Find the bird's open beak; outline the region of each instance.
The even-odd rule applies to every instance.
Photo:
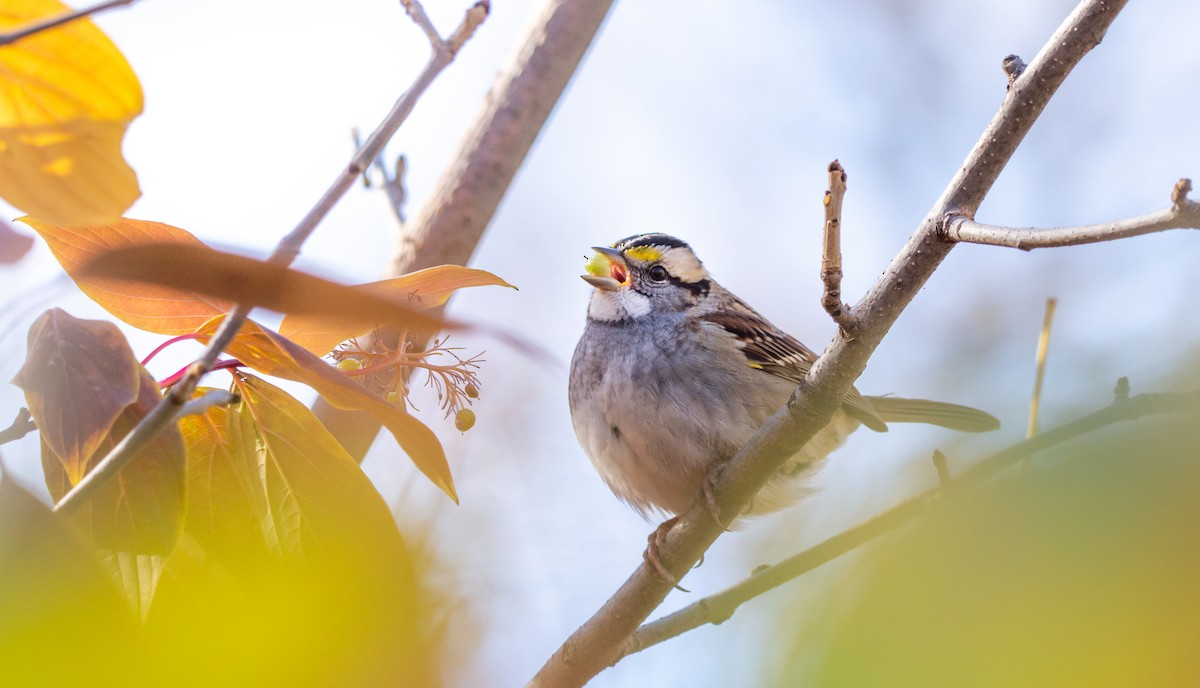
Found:
[[[628,284],[629,278],[628,266],[622,253],[615,249],[604,247],[592,247],[596,254],[587,263],[585,268],[588,274],[582,275],[583,279],[597,289],[608,291],[614,291]]]

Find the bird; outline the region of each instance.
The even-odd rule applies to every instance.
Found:
[[[607,247],[594,247],[583,278],[592,288],[585,325],[570,363],[568,391],[571,420],[580,445],[611,492],[644,516],[681,515],[696,499],[714,470],[730,459],[774,412],[785,404],[817,358],[813,351],[772,323],[714,279],[686,242],[661,232],[630,236]],[[984,411],[956,404],[888,396],[864,396],[852,387],[829,423],[775,473],[737,520],[783,509],[814,491],[805,482],[860,425],[884,433],[889,422],[931,424],[969,433],[997,430],[1000,421]]]

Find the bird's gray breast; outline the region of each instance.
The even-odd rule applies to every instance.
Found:
[[[681,514],[691,503],[711,463],[729,458],[786,399],[794,384],[749,367],[724,330],[695,319],[687,320],[676,314],[661,314],[613,323],[590,321],[576,349],[572,365],[569,392],[572,419],[579,441],[603,478],[617,495],[645,514],[655,510]]]

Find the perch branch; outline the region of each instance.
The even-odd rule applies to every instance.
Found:
[[[466,265],[530,149],[577,68],[607,14],[613,0],[549,0],[509,62],[499,74],[453,160],[447,166],[427,203],[404,226],[387,276],[399,276],[412,271],[444,264]],[[316,414],[352,456],[361,461],[379,431],[379,423],[365,413],[336,409],[320,398],[314,404]]]
[[[31,413],[28,408],[23,407],[19,409],[14,421],[8,427],[0,431],[0,445],[21,439],[31,432],[37,429],[36,423],[32,419]]]
[[[1083,0],[1060,26],[1007,93],[999,109],[934,206],[887,269],[854,310],[859,323],[853,338],[835,337],[792,396],[734,456],[712,484],[722,513],[738,514],[781,465],[828,423],[888,330],[955,245],[945,240],[939,230],[947,214],[973,215],[1019,144],[1072,69],[1101,39],[1127,0]],[[617,660],[628,638],[670,592],[671,585],[644,563],[589,620],[569,637],[531,680],[529,686],[580,686]],[[660,560],[680,580],[721,533],[701,495],[679,519],[659,550]]]
[[[73,11],[35,23],[12,32],[0,34],[0,46],[5,46],[37,33],[60,26],[67,23],[112,9],[133,4],[136,0],[109,0],[90,7]]]
[[[825,217],[821,271],[821,278],[824,285],[824,293],[821,300],[822,306],[839,326],[842,332],[848,335],[852,333],[857,324],[849,306],[842,301],[841,284],[843,275],[841,249],[841,210],[846,188],[847,175],[837,159],[828,166],[829,187],[824,196]]]
[[[238,402],[239,396],[226,390],[212,389],[199,396],[192,399],[183,405],[179,410],[175,418],[177,420],[189,415],[197,415],[205,413],[211,408],[221,406],[228,406]]]
[[[287,265],[294,261],[302,245],[320,222],[379,154],[386,143],[409,115],[428,86],[453,59],[457,49],[487,17],[488,4],[481,0],[470,8],[451,41],[431,41],[432,52],[428,62],[410,87],[403,93],[383,120],[316,204],[278,244],[268,260],[273,263]],[[191,365],[185,377],[170,389],[159,404],[146,416],[77,484],[54,506],[55,511],[68,512],[84,503],[95,491],[115,474],[178,415],[180,409],[189,401],[201,377],[211,371],[222,351],[228,346],[247,319],[250,309],[239,303],[224,320],[199,359]],[[417,6],[416,0],[408,1]]]
[[[940,486],[909,499],[875,516],[775,565],[761,568],[741,582],[639,628],[622,650],[621,657],[643,650],[705,624],[719,624],[731,617],[742,604],[925,514],[937,503],[944,487]],[[1148,415],[1200,411],[1200,390],[1186,393],[1145,394],[1115,402],[1106,408],[1033,438],[1028,439],[980,461],[953,480],[956,491],[982,483],[984,479],[1015,463],[1022,462],[1050,448],[1115,423],[1132,420]]]
[[[1200,229],[1200,203],[1186,198],[1192,187],[1190,179],[1182,179],[1173,187],[1171,207],[1144,215],[1117,221],[1072,227],[1050,228],[1009,228],[978,223],[961,214],[946,217],[944,234],[947,239],[954,241],[1007,247],[1025,250],[1079,245],[1132,237],[1173,229]]]

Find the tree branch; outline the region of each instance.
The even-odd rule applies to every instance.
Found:
[[[482,0],[469,9],[451,41],[431,40],[432,53],[427,64],[325,193],[292,231],[282,238],[268,260],[274,264],[289,265],[298,254],[302,245],[332,208],[380,153],[384,146],[410,114],[419,98],[440,72],[453,60],[458,48],[486,18],[489,6]],[[190,401],[201,377],[211,371],[222,351],[228,346],[247,319],[250,309],[239,303],[224,320],[199,359],[190,366],[187,374],[169,390],[160,403],[148,414],[86,475],[55,505],[54,510],[68,512],[81,505],[169,424],[176,419],[181,408]],[[414,0],[408,0],[407,4],[420,5]]]
[[[821,267],[821,278],[824,285],[824,293],[821,300],[822,306],[839,326],[844,334],[851,334],[856,326],[856,321],[848,305],[842,302],[841,283],[843,277],[841,249],[841,210],[846,188],[847,175],[838,160],[834,160],[828,167],[829,179],[829,188],[826,192],[823,201],[825,212],[823,251]]]
[[[1082,226],[1040,229],[1036,228],[1009,228],[978,223],[959,213],[946,217],[944,237],[952,241],[1008,247],[1029,251],[1033,249],[1069,246],[1101,242],[1175,229],[1200,229],[1200,203],[1187,199],[1192,184],[1189,179],[1181,179],[1175,186],[1172,193],[1173,205],[1166,209],[1128,219]]]
[[[37,429],[36,423],[32,419],[31,413],[28,408],[22,407],[19,410],[15,418],[8,428],[0,430],[0,445],[21,439],[31,432]]]
[[[387,276],[399,276],[415,270],[445,264],[466,265],[514,177],[582,59],[607,14],[613,0],[550,0],[507,66],[502,69],[473,124],[428,201],[404,227]],[[313,407],[316,414],[352,456],[360,461],[379,432],[379,424],[365,413],[338,410],[319,398]]]
[[[742,604],[907,523],[928,512],[945,492],[945,484],[928,490],[775,565],[760,568],[743,581],[639,628],[622,649],[619,657],[636,653],[705,624],[719,624],[730,618]],[[1147,415],[1200,411],[1200,390],[1186,393],[1145,394],[1114,402],[1110,406],[1034,438],[1028,439],[983,459],[952,481],[957,495],[964,488],[982,483],[985,478],[1058,445],[1112,424],[1136,419]]]
[[[938,201],[872,289],[853,310],[860,323],[853,339],[837,335],[784,407],[774,414],[716,477],[713,487],[723,513],[740,514],[760,487],[832,418],[833,414],[887,332],[955,244],[942,238],[939,228],[948,214],[973,215],[1015,150],[1073,67],[1099,42],[1127,0],[1085,0],[1077,6],[1007,92],[1002,105]],[[665,598],[672,586],[643,563],[590,620],[571,635],[531,680],[530,686],[580,686],[619,658],[621,649],[638,626]],[[659,557],[676,578],[682,578],[721,533],[701,496],[667,535]]]
[[[87,8],[73,11],[45,20],[38,22],[12,32],[0,34],[0,46],[5,46],[40,32],[112,9],[133,4],[136,0],[109,0]]]

